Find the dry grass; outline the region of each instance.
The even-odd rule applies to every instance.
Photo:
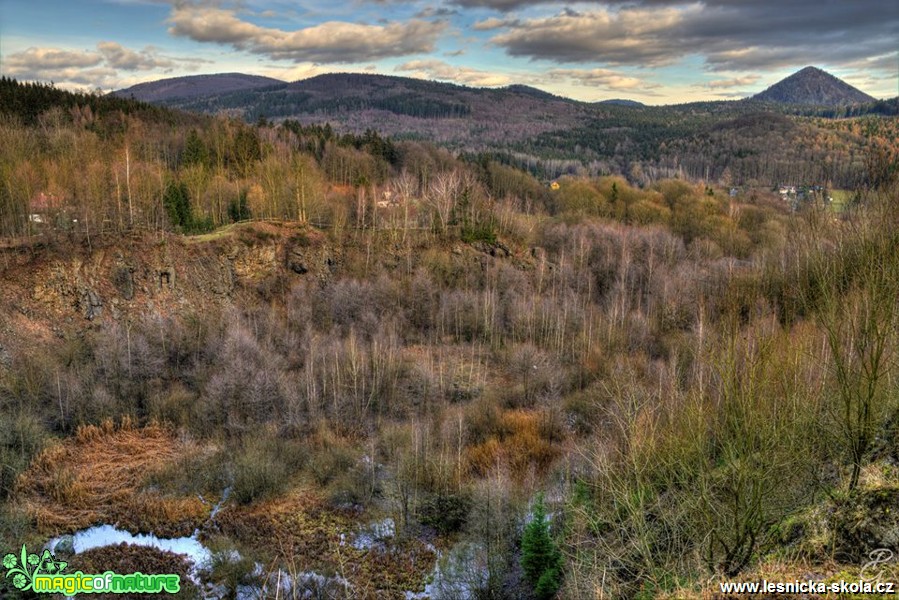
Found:
[[[127,417],[117,426],[109,420],[98,426],[80,426],[74,437],[46,449],[19,478],[16,491],[17,501],[35,521],[40,532],[51,535],[78,530],[101,522],[112,523],[131,531],[151,532],[164,536],[188,535],[207,518],[211,508],[198,498],[165,496],[155,489],[144,489],[148,476],[170,466],[182,456],[196,450],[179,440],[169,428],[155,423],[139,429]]]
[[[549,417],[542,411],[511,410],[503,412],[495,425],[496,431],[484,442],[470,447],[467,452],[469,468],[474,474],[483,476],[496,467],[507,466],[515,480],[522,480],[532,469],[541,474],[547,470],[559,453],[559,448],[553,443],[550,428],[546,425]]]
[[[418,540],[388,541],[385,548],[359,549],[352,546],[353,533],[367,518],[356,510],[337,510],[328,505],[322,496],[310,490],[296,489],[288,494],[245,507],[228,506],[217,515],[216,521],[222,533],[253,548],[269,560],[279,564],[291,571],[314,571],[324,574],[334,574],[346,578],[353,587],[353,598],[404,598],[404,590],[422,590],[426,576],[434,566],[436,554]]]

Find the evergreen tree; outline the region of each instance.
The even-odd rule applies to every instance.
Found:
[[[209,166],[209,153],[204,143],[200,138],[196,130],[191,130],[187,138],[184,152],[182,156],[182,161],[185,166],[197,164],[204,166]]]
[[[184,183],[178,183],[172,182],[167,187],[163,199],[163,203],[172,226],[190,229],[193,224],[193,218],[188,189]]]
[[[237,199],[231,201],[228,208],[229,217],[233,223],[249,219],[251,216],[247,200],[247,194],[245,190],[241,190]]]
[[[536,500],[532,521],[525,528],[522,538],[522,551],[521,564],[527,581],[533,586],[536,597],[540,600],[548,600],[554,597],[561,586],[562,576],[562,555],[550,534],[542,493]]]

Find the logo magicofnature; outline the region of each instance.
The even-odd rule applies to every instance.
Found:
[[[68,565],[65,561],[58,561],[47,549],[40,555],[28,552],[24,544],[19,555],[11,553],[5,555],[1,563],[6,570],[6,577],[17,590],[39,593],[56,593],[71,597],[77,594],[108,593],[176,593],[180,591],[180,576],[176,574],[157,574],[149,575],[138,572],[124,575],[108,571],[102,574],[85,574],[80,571],[70,574],[63,573]]]

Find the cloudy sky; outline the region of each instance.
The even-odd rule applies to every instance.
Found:
[[[544,0],[443,0],[439,3],[416,0],[310,0],[288,1],[233,0],[0,0],[0,72],[19,79],[53,81],[62,87],[111,90],[154,79],[200,73],[241,72],[295,80],[326,72],[354,71],[427,78],[474,86],[498,86],[521,83],[586,101],[630,97],[653,105],[707,99],[732,99],[755,93],[806,65],[820,66],[877,98],[899,95],[899,3],[894,0],[612,0],[562,3]]]

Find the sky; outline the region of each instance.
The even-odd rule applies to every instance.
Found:
[[[424,78],[480,87],[523,84],[584,101],[625,98],[652,104],[735,99],[754,94],[807,65],[820,67],[877,98],[899,96],[899,3],[895,0],[601,0],[562,3],[543,0],[298,0],[0,0],[0,74],[22,80],[53,81],[58,87],[108,91],[156,79],[196,74],[240,72],[292,81],[330,72],[361,72]]]

